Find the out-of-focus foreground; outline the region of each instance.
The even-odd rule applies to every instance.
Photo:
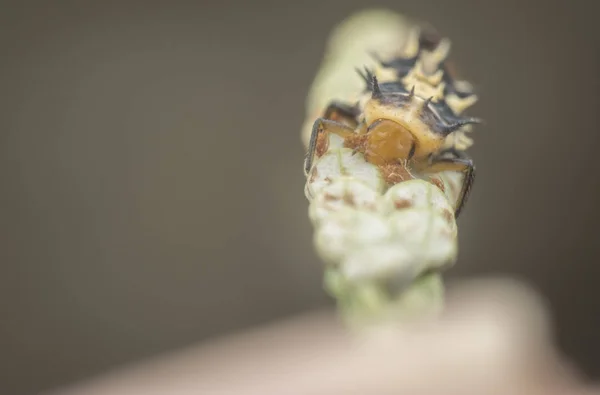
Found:
[[[0,126],[3,187],[0,290],[0,394],[29,394],[93,376],[121,365],[191,345],[209,338],[331,304],[321,288],[322,266],[313,249],[302,170],[303,149],[299,134],[305,115],[305,100],[332,26],[365,5],[363,1],[247,2],[209,1],[133,2],[18,2],[4,1],[0,26],[2,48]],[[599,145],[597,27],[594,6],[583,0],[566,3],[558,0],[483,2],[472,0],[448,1],[380,1],[381,5],[427,21],[453,41],[452,55],[460,74],[474,83],[482,99],[473,111],[487,122],[478,129],[472,152],[479,173],[470,201],[459,221],[459,259],[449,277],[502,273],[517,276],[530,282],[548,301],[560,348],[590,376],[600,373],[598,262],[600,257],[596,225],[599,221],[596,149]]]
[[[600,394],[600,390],[582,381],[571,365],[554,352],[545,308],[531,291],[511,281],[478,280],[452,289],[447,307],[441,319],[396,326],[375,327],[352,336],[327,314],[314,314],[185,351],[58,392],[54,395],[250,394],[254,395],[361,394],[372,392],[384,395],[408,393],[418,395],[450,394],[473,395],[553,395]]]

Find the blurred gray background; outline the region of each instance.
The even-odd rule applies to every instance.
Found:
[[[307,90],[317,70],[331,26],[365,6],[384,6],[430,22],[453,41],[453,57],[462,75],[476,84],[482,100],[470,113],[484,118],[488,124],[477,129],[472,154],[478,165],[478,178],[469,204],[460,221],[460,260],[449,276],[509,274],[530,282],[546,297],[553,311],[560,347],[592,377],[600,375],[600,286],[598,146],[600,139],[598,26],[592,1],[447,0],[380,1],[196,1],[44,2],[40,1],[1,2],[0,37],[1,218],[0,327],[0,394],[30,394],[218,335],[331,304],[321,287],[321,265],[312,248],[302,170],[303,150],[299,136]]]

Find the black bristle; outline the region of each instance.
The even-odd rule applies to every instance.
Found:
[[[438,128],[443,134],[448,135],[466,125],[473,124],[478,124],[482,123],[482,120],[477,118],[467,118],[465,119],[461,119],[449,125],[438,125]]]
[[[373,72],[366,67],[362,70],[358,68],[354,68],[359,75],[364,81],[366,85],[366,90],[368,91],[372,91],[373,89]]]
[[[377,77],[373,75],[372,78],[372,98],[381,98],[383,95],[378,84]]]
[[[422,108],[425,109],[427,109],[428,108],[430,103],[432,102],[433,98],[433,96],[430,97],[424,101]]]

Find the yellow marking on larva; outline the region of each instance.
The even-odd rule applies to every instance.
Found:
[[[439,69],[439,65],[446,59],[449,53],[451,47],[451,43],[449,39],[445,38],[439,42],[437,47],[432,51],[423,51],[420,58],[423,64],[423,71],[429,75],[433,73]]]
[[[378,63],[374,68],[373,72],[377,77],[378,81],[381,83],[389,82],[393,82],[397,81],[397,73],[395,69],[393,68],[387,68]]]
[[[434,73],[430,75],[426,75],[423,69],[420,61],[417,61],[415,65],[406,75],[402,80],[402,83],[406,86],[410,86],[415,85],[418,83],[425,83],[432,86],[436,86],[440,84],[443,78],[443,70],[439,70]]]
[[[446,97],[446,101],[448,105],[453,111],[457,115],[461,113],[465,110],[470,107],[477,102],[478,98],[476,95],[471,95],[464,98],[461,98],[454,94],[451,94]]]
[[[460,130],[454,132],[447,136],[441,149],[445,149],[454,148],[460,150],[465,150],[473,145],[473,140],[467,136],[465,130]]]
[[[444,91],[446,84],[442,82],[437,87],[432,89],[431,95],[425,95],[422,97],[433,97],[432,101],[437,102],[439,101],[439,100],[444,98]]]

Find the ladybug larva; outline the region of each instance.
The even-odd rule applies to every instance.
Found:
[[[475,103],[477,99],[469,83],[455,80],[450,73],[447,60],[450,45],[448,40],[440,38],[430,32],[414,28],[401,55],[387,60],[376,58],[378,66],[372,69],[357,70],[365,84],[364,92],[355,102],[333,101],[328,105],[322,116],[314,121],[304,165],[305,175],[310,172],[315,158],[323,155],[327,150],[328,136],[334,134],[343,140],[343,146],[363,155],[366,161],[379,167],[390,186],[402,181],[447,172],[459,172],[463,174],[462,186],[454,207],[455,218],[459,215],[466,202],[475,177],[475,167],[473,161],[464,151],[473,143],[464,133],[470,132],[473,124],[481,123],[480,119],[462,116],[463,111]]]

